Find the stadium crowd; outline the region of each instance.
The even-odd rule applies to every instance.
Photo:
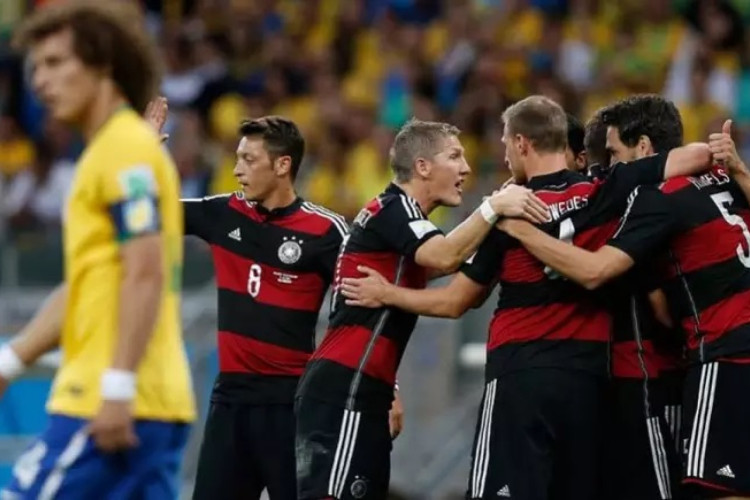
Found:
[[[237,187],[233,174],[237,124],[242,116],[284,115],[298,123],[309,144],[299,183],[304,196],[349,218],[391,178],[386,155],[396,131],[410,117],[445,120],[459,126],[473,172],[469,185],[497,185],[507,178],[499,117],[507,105],[531,93],[548,95],[585,121],[601,105],[634,92],[658,92],[677,103],[683,117],[686,142],[702,139],[728,116],[734,118],[734,129],[740,133],[739,145],[747,154],[750,141],[741,140],[742,132],[750,127],[750,38],[745,32],[750,10],[748,2],[689,0],[456,0],[270,0],[247,2],[221,0],[143,1],[149,28],[160,41],[166,73],[161,90],[170,102],[169,147],[181,172],[183,196],[192,197],[231,191]],[[8,0],[0,8],[0,144],[1,210],[13,230],[32,230],[57,226],[73,163],[82,148],[74,135],[46,119],[24,81],[22,61],[8,49],[9,32],[24,13],[27,1]],[[432,219],[444,223],[447,212],[438,210]]]

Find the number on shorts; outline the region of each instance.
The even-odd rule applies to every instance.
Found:
[[[568,243],[572,243],[575,233],[575,228],[571,218],[567,218],[560,221],[558,239]],[[549,279],[567,279],[549,266],[545,266],[544,272]]]
[[[739,260],[745,268],[750,268],[750,231],[742,217],[736,214],[729,214],[728,207],[734,202],[732,195],[727,191],[711,195],[711,198],[719,210],[722,216],[728,224],[739,227],[742,231],[744,237],[748,247],[745,251],[741,243],[737,245],[736,252]]]
[[[44,442],[38,441],[29,449],[22,454],[18,459],[13,469],[13,476],[15,477],[22,489],[27,489],[32,485],[38,474],[41,468],[40,463],[47,452],[47,447]]]
[[[257,297],[260,291],[261,285],[261,279],[262,269],[260,265],[256,264],[252,264],[249,271],[247,286],[248,293],[253,297]]]

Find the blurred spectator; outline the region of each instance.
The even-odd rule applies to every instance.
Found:
[[[66,143],[53,132],[36,145],[36,157],[29,168],[18,173],[10,182],[0,203],[1,212],[8,218],[9,226],[14,231],[42,230],[61,227],[63,207],[72,183],[74,171],[74,163],[64,157]]]
[[[175,2],[144,0],[149,27],[161,41],[166,74],[161,91],[170,99],[169,144],[183,180],[183,195],[195,196],[236,190],[233,172],[239,120],[266,114],[283,114],[298,123],[307,140],[307,153],[299,182],[301,195],[350,217],[389,181],[388,152],[394,132],[410,117],[449,121],[462,128],[461,140],[474,173],[465,187],[467,195],[486,193],[506,179],[500,114],[508,104],[531,93],[547,94],[585,122],[602,105],[633,92],[663,92],[681,107],[687,140],[700,140],[725,117],[736,116],[738,132],[750,130],[750,49],[745,26],[750,18],[750,3],[739,0],[300,0],[195,0]],[[0,168],[5,175],[20,171],[33,162],[33,148],[18,126],[19,118],[36,139],[37,112],[31,99],[9,97],[8,82],[21,81],[18,66],[0,67],[0,104],[18,104],[15,119],[0,119]],[[1,3],[0,23],[18,14]],[[738,135],[741,147],[750,152],[749,133]]]
[[[34,160],[35,154],[33,144],[22,132],[15,117],[3,113],[0,117],[0,174],[7,178],[12,177],[30,167]]]

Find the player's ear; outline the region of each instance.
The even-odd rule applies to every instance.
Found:
[[[650,137],[646,135],[641,135],[639,138],[638,144],[637,146],[641,155],[639,156],[647,156],[652,155],[654,151]]]
[[[580,171],[586,169],[587,165],[587,155],[586,150],[582,151],[576,155],[575,160],[576,165]]]
[[[431,172],[431,163],[423,158],[420,157],[415,160],[414,166],[416,175],[420,177],[425,178],[429,177]]]
[[[291,157],[287,155],[281,156],[275,159],[274,164],[274,171],[277,176],[282,177],[290,173],[291,171]]]
[[[513,143],[514,147],[516,147],[518,153],[524,156],[528,153],[529,147],[529,143],[527,138],[517,133]]]

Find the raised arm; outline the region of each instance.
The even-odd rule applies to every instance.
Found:
[[[413,289],[401,287],[391,284],[381,275],[370,268],[360,267],[359,271],[365,274],[365,278],[345,278],[340,285],[342,294],[347,298],[346,302],[348,305],[373,308],[385,306],[392,306],[413,313],[428,316],[452,318],[458,318],[479,300],[485,297],[485,287],[473,281],[462,273],[457,273],[451,282],[447,286],[424,289]]]
[[[594,252],[580,248],[552,237],[525,221],[506,219],[499,224],[499,228],[520,241],[528,251],[538,259],[561,274],[581,285],[588,289],[594,289],[617,276],[621,275],[634,265],[634,261],[627,254],[617,248],[605,246]]]
[[[474,253],[499,217],[522,217],[533,222],[542,223],[548,220],[547,206],[528,189],[517,185],[509,185],[491,196],[465,220],[455,228],[447,235],[438,235],[430,239],[420,246],[415,254],[415,261],[421,266],[435,269],[446,274],[452,273]]]
[[[726,120],[723,125],[721,133],[714,133],[709,135],[709,145],[714,161],[726,168],[743,193],[750,204],[750,172],[745,164],[739,156],[734,142],[731,136],[731,130],[732,120]]]
[[[710,168],[712,159],[710,147],[707,143],[695,142],[671,150],[667,157],[664,172],[663,180],[674,177],[695,175],[704,172]]]
[[[509,235],[519,240],[530,253],[543,262],[563,275],[589,289],[593,289],[622,274],[632,267],[636,261],[647,258],[650,252],[664,245],[677,230],[678,220],[670,203],[656,186],[644,186],[634,190],[619,229],[612,240],[606,245],[593,252],[575,246],[555,239],[529,224],[522,221],[508,220],[501,221],[499,227]]]

